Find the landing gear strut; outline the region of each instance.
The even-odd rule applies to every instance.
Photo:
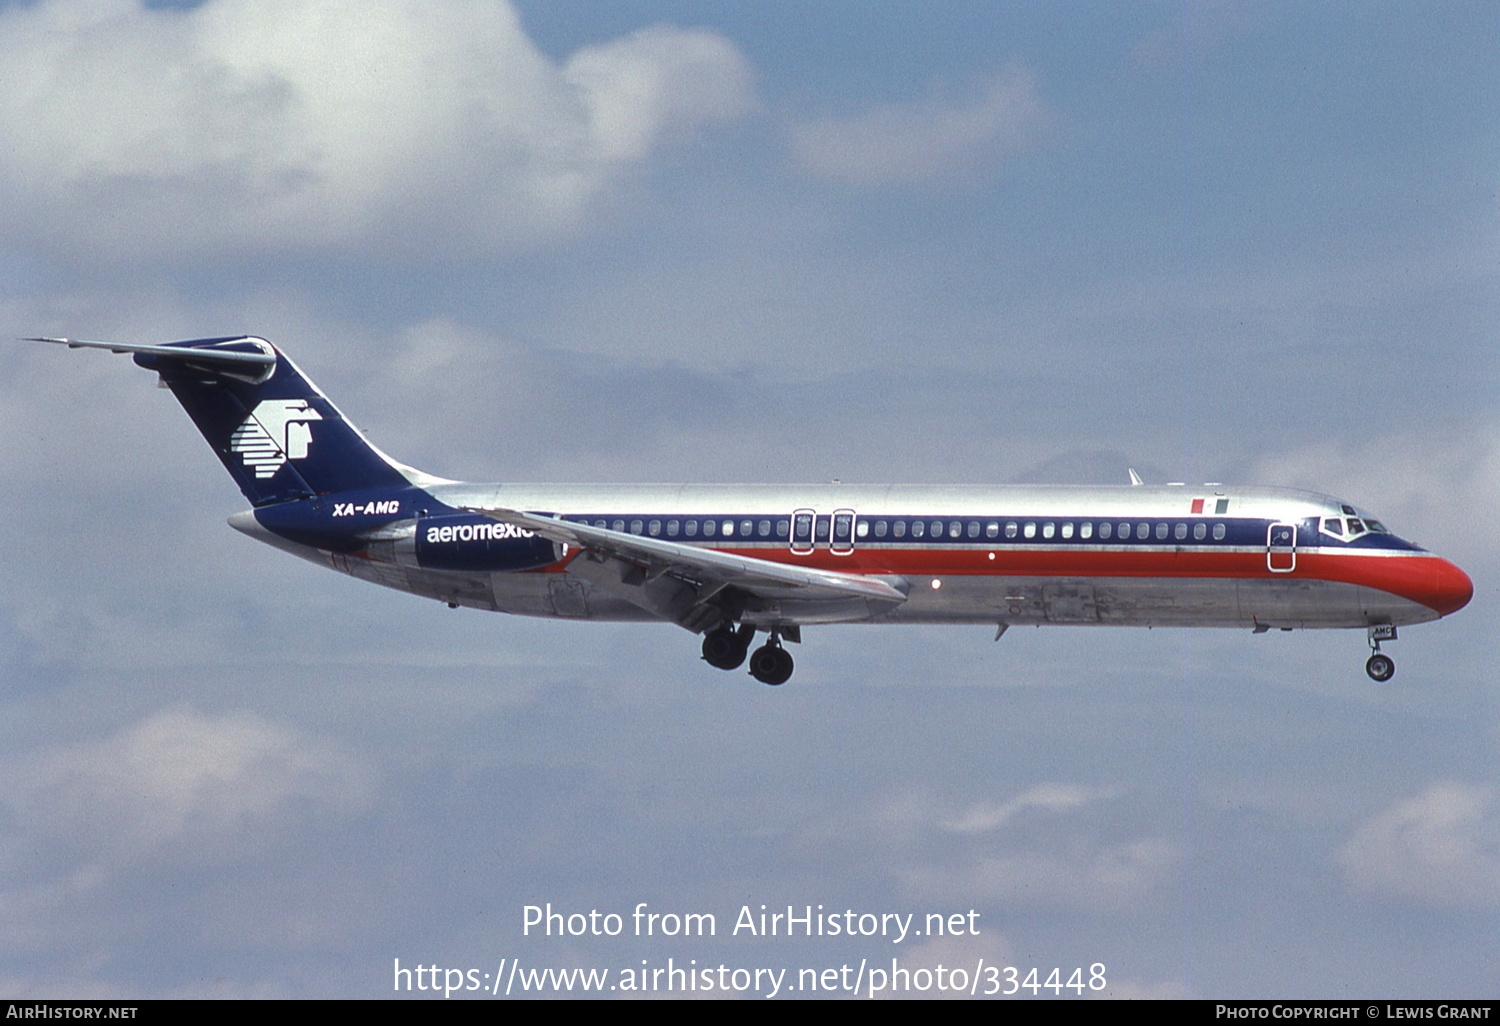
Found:
[[[1366,672],[1371,679],[1377,682],[1384,682],[1390,680],[1396,671],[1393,659],[1380,653],[1380,641],[1395,640],[1397,636],[1395,625],[1385,625],[1373,625],[1368,628],[1369,643],[1373,653],[1366,663]]]
[[[754,627],[747,624],[735,629],[732,624],[726,623],[705,634],[702,647],[702,658],[716,668],[724,670],[734,670],[744,663],[750,642],[754,634]]]
[[[750,673],[757,680],[768,685],[778,686],[786,682],[792,674],[794,667],[793,657],[782,646],[779,632],[772,629],[769,641],[750,656]]]

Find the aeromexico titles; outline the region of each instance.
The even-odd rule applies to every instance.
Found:
[[[767,685],[786,682],[794,664],[783,642],[798,642],[803,626],[842,623],[988,624],[1000,635],[1010,626],[1044,624],[1366,630],[1372,653],[1365,668],[1377,682],[1391,678],[1395,663],[1379,649],[1402,626],[1438,619],[1465,606],[1473,584],[1459,567],[1393,534],[1360,508],[1324,495],[1284,489],[1124,485],[1116,487],[825,485],[572,485],[468,484],[435,477],[397,462],[373,447],[283,353],[261,338],[241,336],[144,345],[47,338],[36,340],[130,354],[174,393],[254,507],[228,518],[233,527],[270,545],[359,578],[461,607],[579,620],[670,621],[702,636],[702,659],[726,671],[744,665]]]

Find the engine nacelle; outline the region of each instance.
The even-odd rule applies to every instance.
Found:
[[[561,546],[530,531],[480,515],[463,513],[432,516],[390,524],[372,534],[367,550],[371,559],[424,569],[466,572],[504,572],[540,568],[558,561],[562,556]]]

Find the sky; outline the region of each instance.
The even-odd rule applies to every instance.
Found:
[[[14,997],[406,997],[396,967],[458,969],[460,985],[521,970],[786,969],[960,967],[986,990],[1005,966],[1101,976],[1081,997],[1493,997],[1500,988],[1500,720],[1495,694],[1500,483],[1500,70],[1500,8],[1488,4],[711,2],[14,0],[0,4],[0,333],[147,342],[251,332],[278,343],[383,450],[428,472],[476,481],[1062,482],[1217,481],[1302,487],[1339,495],[1468,570],[1477,590],[1469,608],[1390,643],[1396,679],[1371,683],[1362,633],[1125,630],[829,627],[805,630],[792,682],[776,690],[702,664],[696,639],[674,626],[546,622],[461,610],[344,578],[260,545],[224,524],[246,504],[171,397],[122,356],[5,342],[0,380],[0,502],[8,525],[0,592],[0,993]],[[732,927],[759,909],[963,917],[957,936],[766,937]],[[526,908],[622,916],[620,936],[545,935]],[[636,936],[631,912],[714,915],[715,936]]]

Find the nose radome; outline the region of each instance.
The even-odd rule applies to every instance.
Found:
[[[1473,583],[1467,574],[1454,564],[1444,559],[1435,559],[1429,594],[1423,596],[1421,601],[1444,616],[1460,610],[1469,603],[1473,595]]]

